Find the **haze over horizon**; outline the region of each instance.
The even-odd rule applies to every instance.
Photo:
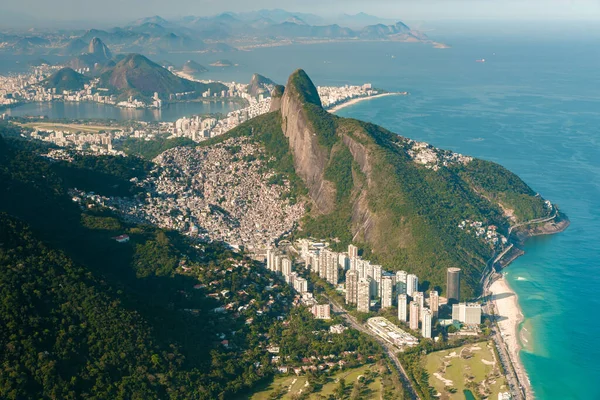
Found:
[[[400,19],[404,21],[437,20],[565,20],[583,21],[596,20],[600,17],[600,2],[596,0],[465,0],[425,0],[421,1],[409,0],[373,0],[369,1],[349,0],[331,0],[326,2],[314,0],[256,0],[250,3],[242,0],[219,1],[213,0],[176,0],[169,2],[154,0],[105,0],[99,5],[88,0],[57,0],[50,2],[39,0],[23,0],[18,2],[10,2],[4,5],[3,17],[0,16],[0,26],[26,26],[35,23],[38,28],[62,23],[93,22],[100,24],[123,23],[139,18],[157,15],[167,18],[174,18],[188,15],[207,16],[229,11],[234,12],[244,12],[277,8],[300,13],[311,13],[327,16],[335,16],[343,13],[354,14],[363,12],[384,18]]]

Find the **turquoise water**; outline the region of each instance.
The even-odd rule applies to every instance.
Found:
[[[373,121],[409,137],[463,153],[496,161],[517,173],[537,191],[560,206],[569,216],[572,224],[566,232],[549,237],[536,238],[527,243],[526,254],[507,269],[509,283],[516,291],[525,316],[529,342],[521,355],[537,397],[541,399],[600,399],[600,387],[596,381],[600,374],[600,353],[597,337],[600,326],[598,289],[600,285],[600,111],[599,77],[600,55],[590,53],[590,43],[554,43],[548,42],[507,46],[464,43],[465,48],[455,48],[435,56],[443,59],[443,66],[432,66],[427,69],[439,71],[425,79],[422,72],[413,73],[402,68],[402,79],[410,89],[412,96],[382,98],[343,109],[340,115]],[[475,64],[472,57],[462,57],[465,53],[474,54],[480,48],[479,56],[490,60],[484,64]]]
[[[463,390],[464,395],[466,400],[476,400],[473,394],[470,390]]]
[[[600,75],[599,37],[586,32],[572,36],[553,24],[554,33],[537,32],[524,38],[515,34],[490,36],[482,35],[437,37],[453,45],[451,49],[441,50],[422,45],[391,43],[364,43],[293,46],[227,54],[188,56],[178,55],[182,62],[190,57],[206,65],[218,58],[229,58],[240,67],[208,72],[206,78],[247,82],[255,71],[283,83],[294,69],[303,67],[318,85],[361,84],[367,82],[389,90],[409,91],[411,96],[381,98],[343,109],[339,115],[372,121],[403,135],[462,153],[498,162],[518,174],[537,191],[560,206],[573,222],[567,231],[558,235],[531,240],[526,247],[527,254],[508,267],[508,280],[517,293],[526,319],[530,342],[521,355],[538,399],[600,399],[600,386],[595,381],[600,374],[600,348],[596,337],[600,327],[598,289],[600,285]],[[475,63],[485,57],[486,63]]]

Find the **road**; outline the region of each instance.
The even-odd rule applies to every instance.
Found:
[[[508,237],[509,239],[512,232],[512,230],[518,227],[531,224],[543,223],[548,222],[554,219],[558,216],[558,210],[556,210],[553,216],[549,217],[540,218],[527,221],[509,227],[508,233]]]
[[[493,302],[489,301],[486,306],[485,312],[489,315],[494,324],[493,335],[492,337],[494,341],[500,357],[500,361],[504,368],[507,381],[510,388],[511,395],[514,400],[526,400],[527,397],[523,388],[514,369],[509,352],[500,333],[500,329],[497,323],[497,316],[494,309]]]
[[[328,297],[334,312],[343,317],[349,325],[355,329],[368,335],[375,339],[380,344],[381,344],[385,351],[387,356],[392,360],[398,371],[404,387],[410,399],[420,399],[415,390],[407,374],[396,355],[397,349],[393,346],[386,342],[377,335],[361,324],[352,316],[348,314],[344,308]]]

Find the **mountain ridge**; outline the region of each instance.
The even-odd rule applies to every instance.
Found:
[[[480,280],[488,260],[502,248],[458,226],[464,221],[479,221],[484,228],[489,226],[500,234],[506,235],[511,224],[536,218],[549,216],[552,212],[542,198],[514,174],[497,164],[438,149],[395,134],[374,124],[338,117],[323,110],[315,86],[303,70],[297,70],[290,77],[284,89],[278,87],[277,102],[270,110],[280,115],[282,135],[286,138],[296,174],[306,186],[310,207],[296,234],[331,241],[341,249],[351,243],[357,244],[365,250],[365,256],[391,270],[405,269],[419,275],[425,286],[443,291],[446,268],[459,266],[464,272],[463,295],[468,298],[478,293]],[[505,210],[512,210],[514,221]],[[554,209],[560,218],[567,218]]]

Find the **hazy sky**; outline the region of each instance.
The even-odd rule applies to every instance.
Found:
[[[126,21],[144,16],[158,15],[169,17],[188,15],[209,15],[225,11],[246,11],[264,8],[280,8],[292,11],[326,14],[355,13],[362,11],[382,17],[408,20],[473,19],[533,19],[600,20],[600,0],[163,0],[162,0],[3,0],[2,13],[16,18],[21,14],[32,16],[38,20],[80,20],[101,22]]]

